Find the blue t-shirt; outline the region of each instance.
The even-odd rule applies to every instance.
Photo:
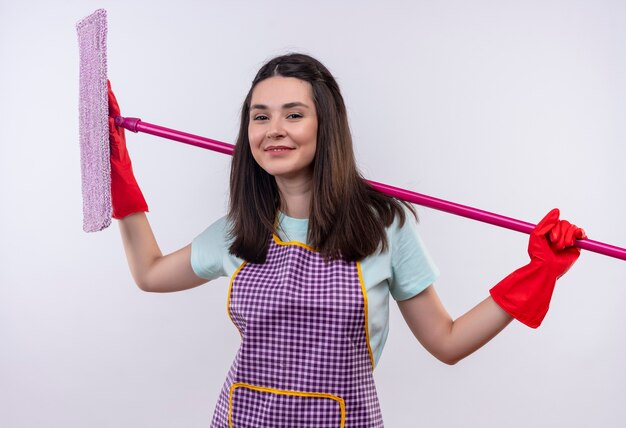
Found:
[[[435,281],[439,274],[438,270],[429,255],[416,229],[414,219],[409,213],[404,224],[401,228],[397,219],[386,229],[389,248],[384,252],[379,251],[361,260],[362,277],[367,295],[369,338],[375,365],[378,362],[388,335],[389,325],[389,295],[399,301],[408,299],[420,293]],[[226,217],[222,217],[197,236],[192,243],[191,262],[192,268],[199,277],[211,280],[223,276],[231,277],[244,261],[229,252],[230,241],[228,237],[229,226]],[[279,213],[277,227],[277,235],[283,242],[295,242],[307,244],[308,219],[297,219]]]

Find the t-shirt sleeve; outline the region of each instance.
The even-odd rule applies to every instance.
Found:
[[[392,272],[392,279],[389,286],[390,292],[394,299],[398,301],[406,300],[418,294],[435,282],[439,275],[439,271],[429,254],[418,232],[415,220],[411,214],[407,213],[407,217],[405,223],[400,227],[397,220],[390,228],[389,232]]]
[[[207,228],[192,241],[191,258],[191,265],[194,272],[197,276],[208,280],[212,280],[227,275],[225,264],[227,258],[229,254],[228,248],[230,244],[228,240],[228,225],[226,217],[222,217]]]

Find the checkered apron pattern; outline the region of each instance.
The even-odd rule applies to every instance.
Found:
[[[229,293],[229,313],[242,338],[242,343],[229,372],[218,401],[211,426],[217,428],[365,428],[384,427],[372,373],[373,369],[366,328],[367,323],[364,292],[361,285],[358,263],[340,260],[324,261],[321,255],[304,246],[282,243],[276,237],[270,241],[266,262],[262,264],[245,263],[234,276]]]

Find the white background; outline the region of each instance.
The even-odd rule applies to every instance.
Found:
[[[109,75],[125,115],[231,143],[236,137],[240,105],[258,68],[270,57],[296,50],[319,58],[337,77],[347,103],[359,164],[368,178],[536,223],[552,206],[561,208],[563,216],[584,227],[590,238],[626,247],[624,187],[626,150],[626,3],[619,1],[274,1],[24,1],[0,1],[0,427],[208,427],[217,396],[240,339],[225,313],[226,278],[186,292],[160,295],[141,292],[130,278],[116,224],[101,233],[83,233],[78,134],[78,50],[74,23],[101,6],[109,12]],[[558,285],[549,315],[537,331],[515,322],[486,347],[455,366],[446,366],[427,354],[413,338],[392,303],[391,335],[375,375],[387,427],[617,427],[626,424],[625,314],[626,262],[586,252]],[[149,136],[128,134],[136,174],[150,206],[149,218],[164,253],[179,249],[226,211],[229,157]],[[436,287],[450,313],[456,318],[484,298],[493,284],[526,261],[527,236],[420,207],[421,232],[442,273]]]

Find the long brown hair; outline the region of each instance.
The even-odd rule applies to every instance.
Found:
[[[302,54],[290,54],[273,58],[261,68],[254,79],[242,107],[240,128],[230,172],[230,202],[228,216],[231,223],[230,235],[233,240],[229,251],[242,259],[258,263],[264,262],[270,237],[274,231],[275,217],[280,206],[280,195],[274,178],[259,166],[253,158],[248,137],[249,112],[252,93],[256,85],[263,80],[273,76],[293,77],[310,83],[318,119],[318,128],[316,152],[313,162],[313,184],[307,243],[327,258],[343,258],[350,261],[359,260],[374,253],[377,249],[385,250],[388,246],[385,230],[398,217],[401,225],[405,220],[404,203],[415,216],[415,209],[410,205],[378,192],[368,185],[358,171],[355,160],[345,104],[337,83],[325,66],[312,57]]]

